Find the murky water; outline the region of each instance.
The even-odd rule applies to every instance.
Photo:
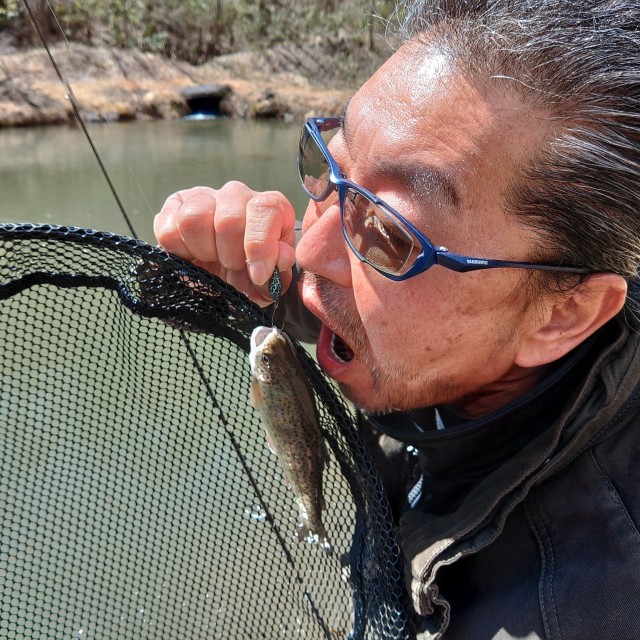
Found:
[[[295,161],[300,130],[299,124],[218,119],[209,121],[167,121],[116,123],[90,125],[89,130],[110,177],[139,237],[153,243],[152,218],[169,194],[177,190],[196,185],[218,186],[231,179],[241,180],[257,190],[275,189],[282,191],[291,199],[300,214],[304,209],[306,200],[299,184]],[[80,226],[132,235],[100,169],[89,144],[79,128],[65,126],[0,130],[0,222],[28,221]]]
[[[295,506],[263,441],[263,428],[244,406],[226,408],[229,376],[210,374],[225,406],[225,424],[208,410],[209,394],[196,404],[196,384],[183,365],[149,385],[155,395],[140,399],[141,381],[156,374],[159,358],[174,358],[184,346],[167,327],[150,350],[131,333],[132,327],[145,322],[114,303],[115,293],[105,290],[95,306],[103,310],[95,320],[75,289],[60,289],[55,314],[41,312],[52,303],[40,286],[3,302],[2,329],[18,352],[12,360],[4,349],[0,380],[0,600],[0,638],[67,638],[71,640],[110,638],[346,638],[353,621],[349,589],[338,560],[349,548],[354,513],[348,487],[335,460],[327,472],[325,492],[336,555],[328,556],[293,540]],[[301,212],[306,205],[295,167],[299,125],[219,120],[207,122],[155,122],[91,126],[91,134],[139,236],[153,243],[152,218],[170,192],[197,184],[218,185],[230,179],[243,180],[256,189],[281,189]],[[0,222],[29,221],[81,226],[131,235],[85,138],[77,128],[0,130]],[[253,472],[252,485],[229,442],[226,425],[232,425]],[[101,403],[107,371],[116,371],[119,382],[107,405]],[[242,352],[237,369],[238,389],[248,386],[247,360]],[[273,521],[283,533],[290,562],[275,538]],[[59,362],[42,344],[61,345]],[[216,357],[200,358],[215,373]],[[114,427],[115,415],[124,416],[123,426]],[[188,397],[193,410],[176,401]],[[36,418],[44,413],[50,416],[46,425]]]

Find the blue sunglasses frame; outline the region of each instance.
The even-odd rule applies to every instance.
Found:
[[[385,202],[369,191],[346,178],[331,155],[321,133],[341,127],[342,118],[330,117],[309,118],[305,123],[300,142],[300,147],[297,161],[303,188],[311,199],[318,202],[325,200],[333,191],[338,191],[342,230],[345,240],[358,259],[367,264],[386,277],[395,281],[403,281],[424,272],[435,264],[457,272],[466,272],[497,268],[515,268],[583,274],[592,273],[590,269],[548,264],[489,259],[467,256],[449,251],[446,247],[434,245],[423,233]],[[348,236],[344,220],[344,203],[348,189],[353,190],[391,215],[417,239],[420,244],[421,251],[410,268],[400,276],[386,272],[367,260],[355,247]],[[305,186],[301,160],[305,130],[315,141],[329,167],[329,175],[326,189],[319,195],[311,194]]]

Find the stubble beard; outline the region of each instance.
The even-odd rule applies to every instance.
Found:
[[[313,289],[330,323],[330,328],[347,343],[360,363],[364,365],[370,380],[369,389],[354,389],[338,381],[338,385],[346,397],[364,413],[384,413],[414,409],[431,404],[430,399],[439,395],[450,395],[453,389],[451,381],[442,382],[434,379],[422,370],[412,370],[411,363],[403,366],[398,363],[385,363],[383,367],[376,360],[372,353],[365,329],[361,319],[353,308],[353,299],[349,291],[345,290],[319,275],[303,272],[300,278],[301,283]]]

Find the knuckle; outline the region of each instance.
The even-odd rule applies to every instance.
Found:
[[[261,192],[254,195],[251,199],[250,204],[253,209],[278,213],[284,208],[284,204],[286,200],[281,192],[271,191]]]
[[[232,180],[224,184],[219,191],[220,195],[228,196],[234,198],[243,197],[246,201],[254,192],[245,184],[236,180]]]
[[[175,195],[177,195],[184,201],[197,197],[204,196],[215,196],[216,190],[210,187],[202,186],[189,187],[191,188],[178,191]]]
[[[246,254],[254,259],[260,259],[268,256],[264,255],[269,252],[268,250],[273,248],[273,243],[269,242],[269,238],[267,234],[254,234],[245,238],[244,247]]]
[[[188,206],[182,210],[178,222],[178,226],[182,232],[191,233],[198,233],[207,229],[210,217],[208,211],[204,211],[194,206]]]
[[[215,216],[214,225],[216,233],[221,234],[235,234],[242,233],[244,228],[244,220],[245,218],[244,211],[233,208],[225,208],[227,207],[218,209]]]
[[[170,195],[165,199],[160,212],[164,212],[175,207],[176,205],[179,206],[182,202],[182,197],[179,192]]]
[[[273,208],[278,206],[277,198],[275,198],[273,194],[269,192],[261,192],[254,195],[251,199],[251,204],[255,207]]]

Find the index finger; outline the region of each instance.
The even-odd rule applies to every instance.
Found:
[[[288,269],[293,265],[295,236],[294,226],[296,217],[294,208],[285,196],[279,192],[271,191],[257,194],[247,204],[247,211],[244,242],[245,253],[248,265],[250,278],[254,284],[259,286],[265,284],[270,278],[277,266],[281,270]]]

